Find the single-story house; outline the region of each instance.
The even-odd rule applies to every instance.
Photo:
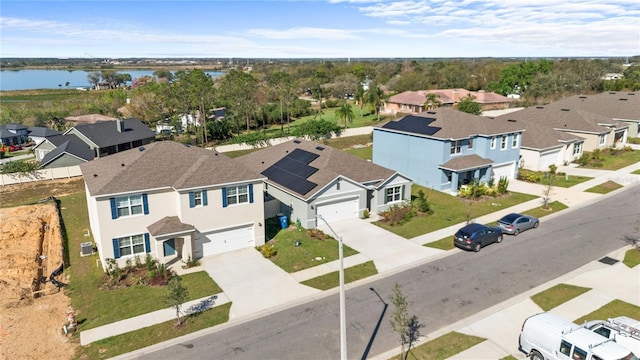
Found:
[[[265,148],[234,159],[246,167],[256,170],[266,177],[264,189],[267,203],[266,216],[271,217],[281,213],[285,214],[294,222],[299,221],[304,228],[314,228],[319,224],[316,216],[320,215],[329,223],[345,219],[361,218],[366,210],[372,213],[381,213],[394,204],[400,204],[411,199],[411,179],[400,173],[325,145],[301,139],[296,139],[278,145]]]
[[[58,143],[54,148],[46,152],[42,149],[39,149],[40,145],[45,148],[52,143],[48,139],[37,145],[34,152],[41,157],[37,159],[41,169],[74,166],[90,161],[94,159],[94,151],[81,141],[74,135],[59,135],[52,138]]]
[[[457,194],[459,188],[475,180],[487,183],[493,178],[497,182],[499,178],[515,179],[517,175],[521,141],[525,128],[520,124],[506,120],[489,118],[465,113],[449,107],[444,107],[412,115],[408,115],[396,121],[392,121],[373,128],[373,159],[374,163],[407,175],[417,184],[436,190]]]
[[[441,107],[453,107],[462,100],[470,96],[474,98],[473,101],[479,104],[483,111],[488,110],[496,110],[509,108],[513,100],[496,93],[480,91],[476,92],[463,89],[439,89],[435,90],[430,90],[408,91],[392,96],[386,101],[382,113],[394,115],[397,113],[417,114],[430,109]],[[436,94],[436,104],[429,104],[428,100],[429,94]]]
[[[19,145],[29,142],[29,134],[28,127],[21,124],[0,124],[0,144],[5,145]]]
[[[127,119],[119,119],[115,121],[101,121],[91,124],[84,124],[78,125],[66,131],[64,135],[71,134],[75,135],[89,146],[94,152],[95,157],[99,158],[148,144],[155,139],[155,132],[149,128],[139,120],[134,118]]]
[[[79,165],[84,178],[90,226],[103,268],[106,268],[106,259],[115,259],[121,267],[138,256],[143,259],[148,254],[162,263],[199,258],[264,244],[264,176],[253,170],[217,152],[168,141],[149,144]]]

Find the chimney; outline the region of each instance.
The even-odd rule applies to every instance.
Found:
[[[121,119],[117,119],[119,120],[116,120],[117,131],[120,132],[124,132],[125,130],[124,121]]]

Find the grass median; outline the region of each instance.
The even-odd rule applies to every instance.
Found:
[[[592,289],[566,284],[559,284],[539,293],[531,296],[532,301],[538,305],[543,311],[548,311],[568,301],[585,293]]]
[[[378,272],[372,260],[365,263],[344,269],[345,284],[378,274]],[[327,290],[339,286],[339,272],[335,271],[318,277],[303,281],[302,284],[321,290]]]

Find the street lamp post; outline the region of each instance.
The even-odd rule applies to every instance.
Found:
[[[341,360],[347,360],[346,328],[345,303],[344,280],[343,248],[343,244],[342,237],[338,236],[326,220],[320,215],[316,215],[316,219],[317,218],[323,221],[331,232],[334,237],[338,240],[339,246],[339,283],[340,327],[340,340]]]

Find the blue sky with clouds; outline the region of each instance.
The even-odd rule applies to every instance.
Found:
[[[555,0],[463,0],[455,1],[433,0],[393,0],[209,1],[57,1],[1,0],[0,5],[0,53],[2,57],[85,57],[108,58],[133,57],[288,58],[433,57],[485,57],[628,56],[640,54],[640,0],[589,1]]]

